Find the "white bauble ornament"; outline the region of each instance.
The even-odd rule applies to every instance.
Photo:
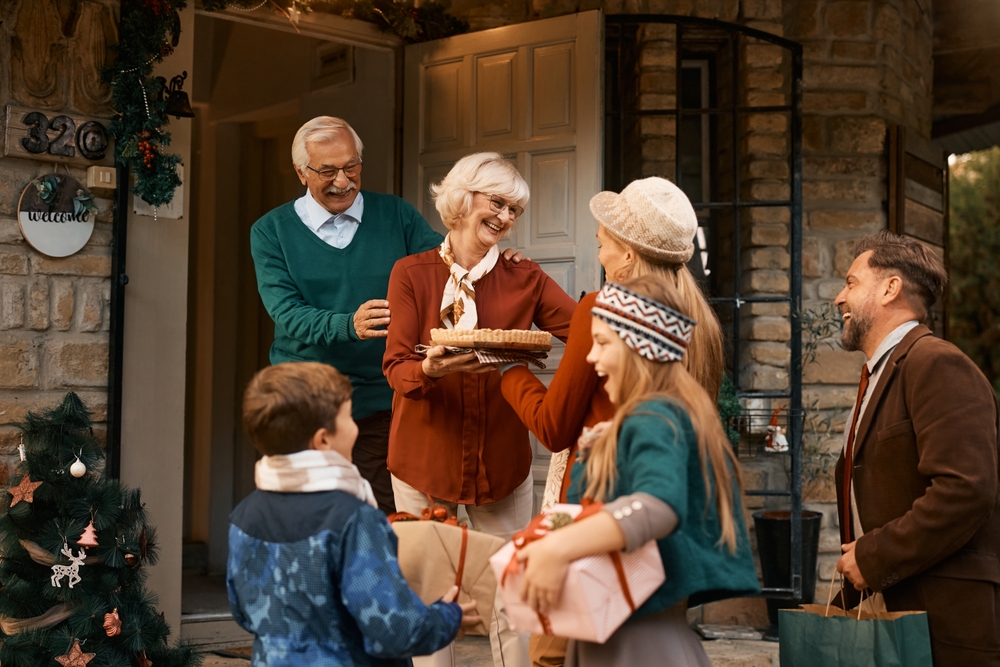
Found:
[[[73,477],[79,478],[85,475],[87,471],[85,464],[81,460],[77,459],[70,467],[70,472]]]

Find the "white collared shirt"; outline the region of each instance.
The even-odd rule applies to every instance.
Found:
[[[868,387],[858,410],[859,415],[855,427],[855,438],[866,410],[870,397],[879,381],[886,361],[894,349],[905,336],[920,323],[915,320],[910,320],[900,325],[886,336],[866,364],[870,374]],[[856,539],[864,534],[858,515],[852,474],[852,480],[850,492],[851,506],[851,513],[853,525],[853,534]],[[853,420],[853,409],[846,422],[849,426]],[[849,432],[845,429],[845,452]],[[858,444],[855,439],[855,452]]]
[[[341,214],[332,214],[316,201],[307,189],[304,196],[294,201],[295,211],[304,224],[326,243],[336,248],[343,249],[351,243],[362,219],[364,207],[363,196],[360,190],[351,206]]]

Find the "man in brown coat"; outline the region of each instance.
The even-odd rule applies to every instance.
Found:
[[[972,361],[953,345],[935,337],[920,323],[943,291],[947,275],[939,259],[913,239],[881,231],[859,240],[845,286],[835,300],[844,317],[843,347],[867,354],[858,399],[848,423],[845,448],[835,469],[843,554],[836,567],[859,590],[867,588],[882,595],[888,611],[925,610],[928,615],[935,666],[942,667],[1000,666],[1000,487],[998,477],[998,413],[991,385]]]

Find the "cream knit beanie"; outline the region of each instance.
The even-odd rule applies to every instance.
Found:
[[[692,257],[694,250],[693,240],[698,228],[697,216],[686,195],[674,183],[659,177],[649,177],[634,181],[624,188],[621,194],[607,191],[598,193],[590,200],[590,208],[594,216],[610,234],[642,255],[661,262],[678,264],[685,263]]]

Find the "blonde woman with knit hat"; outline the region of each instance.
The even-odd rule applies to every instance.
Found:
[[[682,302],[699,324],[682,363],[713,400],[717,397],[724,366],[721,326],[686,264],[694,252],[694,238],[699,223],[687,196],[667,179],[652,177],[631,182],[621,193],[600,192],[591,199],[591,211],[600,224],[597,233],[601,246],[598,256],[609,282],[649,275],[660,277],[677,291]],[[595,438],[614,413],[614,408],[593,366],[585,360],[591,346],[591,312],[597,296],[596,292],[583,296],[574,313],[563,358],[547,389],[528,369],[520,366],[504,368],[501,385],[504,396],[530,431],[552,452],[542,509],[556,502],[565,502],[570,472],[579,439]],[[533,634],[530,645],[531,662],[537,667],[557,667],[563,664],[566,639]]]

